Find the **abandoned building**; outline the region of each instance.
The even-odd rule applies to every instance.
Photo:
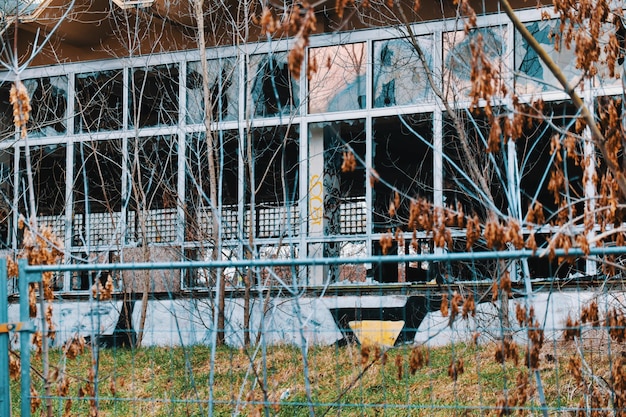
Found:
[[[29,145],[38,224],[49,226],[64,243],[68,262],[92,262],[208,259],[209,248],[219,239],[223,259],[243,259],[250,250],[259,258],[380,255],[382,234],[401,228],[406,235],[404,248],[394,244],[393,253],[415,253],[410,230],[405,228],[410,198],[422,197],[440,206],[460,203],[470,214],[477,191],[463,171],[463,158],[455,144],[455,133],[435,88],[453,102],[469,135],[482,144],[488,134],[486,117],[469,110],[471,40],[479,35],[491,59],[523,99],[543,99],[550,121],[529,126],[526,136],[493,157],[492,186],[496,210],[524,218],[530,201],[540,201],[549,215],[556,211],[545,173],[551,162],[549,138],[573,125],[577,110],[538,57],[493,3],[487,11],[478,5],[477,28],[467,32],[451,1],[422,6],[420,18],[402,25],[392,19],[350,12],[340,19],[332,5],[318,8],[316,32],[309,39],[302,72],[296,77],[288,67],[294,37],[270,37],[259,30],[260,9],[242,10],[241,1],[205,2],[207,8],[220,4],[215,12],[205,11],[208,48],[200,54],[192,2],[157,0],[42,0],[2,2],[2,71],[0,75],[0,162],[2,211],[0,241],[5,251],[15,251],[20,245],[19,215],[28,216],[25,144]],[[432,279],[428,265],[408,264],[329,271],[323,267],[309,268],[304,277],[310,285],[321,284],[329,275],[332,280],[395,282]],[[555,47],[552,33],[559,20],[542,18],[544,10],[519,1],[519,17],[573,81],[578,76],[571,50]],[[16,132],[9,92],[17,73],[29,92],[32,109],[26,143]],[[623,92],[620,80],[604,78],[602,68],[594,80],[585,82],[584,98],[589,106]],[[546,260],[530,265],[533,274],[595,274],[595,265],[581,261],[563,272]],[[58,291],[88,290],[89,279],[68,274],[57,278]],[[173,287],[177,289],[206,285],[203,274],[184,274]],[[434,250],[428,235],[417,233],[419,252]],[[455,271],[462,279],[477,279],[476,271],[460,267]],[[397,190],[401,197],[394,217],[388,211]],[[347,152],[354,157],[354,169],[341,169]],[[569,178],[582,178],[582,167],[572,165]],[[206,175],[212,163],[217,163],[218,179]],[[139,248],[150,248],[150,259],[141,259]],[[209,142],[215,144],[215,162],[209,156]],[[205,86],[209,88],[210,105],[203,100]],[[211,139],[206,138],[205,112],[207,116]],[[591,192],[580,185],[580,195]],[[463,231],[457,232],[462,249]]]

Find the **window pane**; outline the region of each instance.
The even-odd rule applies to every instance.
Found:
[[[366,70],[367,58],[366,47],[364,43],[352,44],[309,49],[309,67],[316,70],[311,75],[309,86],[309,113],[315,113],[361,109],[366,107]]]
[[[67,88],[67,76],[59,76],[57,77],[47,77],[36,79],[24,80],[23,82],[28,91],[31,101],[32,108],[28,125],[29,136],[34,137],[38,137],[62,135],[66,132],[66,126]]]
[[[503,74],[506,69],[507,58],[506,54],[507,46],[507,33],[505,27],[488,27],[473,29],[467,34],[463,31],[448,32],[443,34],[444,59],[444,85],[446,89],[444,93],[449,100],[468,97],[472,86],[471,79],[472,45],[476,45],[481,37],[484,52],[492,65]]]
[[[76,132],[84,132],[117,130],[123,127],[123,73],[120,69],[86,74],[80,74],[76,75],[75,126]]]
[[[130,210],[127,221],[129,225],[129,238],[144,242],[169,242],[176,239],[177,200],[177,144],[176,137],[164,136],[137,138],[129,141],[129,169],[131,173]]]
[[[238,84],[239,80],[235,58],[224,58],[226,59],[212,60],[207,61],[208,73],[209,90],[211,101],[211,121],[233,120],[238,118]],[[203,80],[201,73],[202,67],[200,62],[190,62],[187,66],[187,123],[203,123],[204,109],[202,84]]]
[[[74,159],[74,171],[75,177],[73,186],[74,194],[73,245],[80,246],[89,242],[90,245],[115,245],[120,243],[121,231],[120,225],[122,206],[122,145],[120,140],[103,141],[79,142],[75,144]],[[87,196],[85,192],[85,180],[87,188]],[[87,224],[89,228],[89,236],[87,236]],[[88,202],[88,211],[86,206]]]
[[[209,164],[207,142],[203,133],[188,135],[187,148],[186,189],[187,196],[186,203],[186,230],[187,240],[195,240],[200,241],[210,239],[213,231],[212,224],[212,215],[217,205],[209,199],[211,194],[209,171]],[[217,176],[220,180],[216,185],[221,188],[222,197],[221,230],[223,239],[235,239],[238,232],[238,187],[239,183],[238,170],[239,143],[237,131],[221,131],[214,133],[217,157],[215,163],[220,172]]]
[[[419,103],[432,98],[430,85],[428,81],[426,69],[422,63],[416,49],[407,38],[374,42],[374,107],[381,107]],[[425,56],[428,67],[432,69],[432,51],[433,43],[432,36],[418,37],[418,45]]]
[[[444,205],[455,209],[459,203],[462,207],[465,213],[470,215],[477,214],[483,219],[487,218],[487,214],[494,209],[507,213],[507,200],[506,193],[507,187],[505,161],[506,146],[500,146],[500,151],[489,153],[485,152],[492,127],[490,120],[483,112],[464,109],[455,113],[456,121],[449,117],[444,117],[443,136],[443,191]],[[497,117],[504,109],[494,106],[493,112]],[[496,119],[502,123],[502,117]],[[488,192],[484,189],[486,185]],[[467,163],[471,160],[472,164]]]
[[[600,38],[598,41],[598,45],[600,49],[600,56],[597,63],[598,71],[597,75],[594,79],[594,85],[604,87],[621,87],[622,85],[624,58],[623,51],[614,63],[613,74],[611,74],[608,63],[608,55],[606,49],[608,47],[611,40],[611,36],[614,36],[615,40],[622,48],[624,44],[623,33],[624,29],[616,30],[615,25],[611,24],[605,24],[601,26]]]
[[[553,90],[562,90],[560,84],[536,53],[517,31],[515,34],[516,40],[515,61],[516,75],[515,79],[516,89],[520,94],[528,94]],[[567,49],[562,42],[555,49],[555,35],[559,29],[560,22],[556,20],[550,20],[529,23],[526,27],[542,47],[552,58],[573,86],[581,80],[581,72],[575,68],[576,62],[576,57],[574,49]]]
[[[13,140],[15,136],[15,128],[13,116],[13,107],[10,103],[10,90],[13,83],[5,82],[0,87],[0,141]]]
[[[410,200],[421,196],[432,201],[433,189],[432,115],[430,114],[417,115],[393,116],[374,119],[373,125],[373,166],[381,180],[375,182],[373,191],[374,223],[374,232],[394,231],[396,227],[406,228],[409,217]],[[399,197],[399,207],[394,201],[395,213],[390,214],[390,203],[395,200],[396,190]]]
[[[65,145],[55,145],[33,146],[30,148],[34,190],[38,216],[43,216],[64,215],[65,205],[65,184],[66,162],[66,149]],[[24,184],[20,192],[19,201],[21,213],[27,213],[24,201],[28,201],[26,185],[26,161],[24,155],[24,151],[22,148],[20,162],[20,174],[21,178],[20,183]]]
[[[365,233],[366,206],[365,201],[365,125],[363,120],[353,120],[345,122],[317,123],[311,125],[309,129],[309,230],[311,234],[329,235]]]
[[[173,64],[131,70],[131,95],[130,99],[131,113],[130,125],[140,127],[151,127],[163,125],[176,125],[178,121],[178,96],[179,74],[178,66]]]
[[[266,55],[255,55],[250,57],[248,81],[251,85],[252,103],[252,114],[256,116],[267,117],[275,116],[283,114],[289,114],[296,111],[299,105],[299,82],[292,77],[289,71],[287,61],[288,57],[286,52],[279,52]]]
[[[249,207],[246,216],[246,229],[250,229],[250,216],[249,210],[253,210],[255,233],[256,237],[274,237],[297,234],[299,229],[298,200],[299,156],[298,129],[294,127],[289,128],[281,126],[255,129],[251,132],[252,138],[251,162],[254,174],[254,184],[250,184],[250,179],[246,175],[246,201],[250,203],[250,194],[255,193],[255,207]]]
[[[556,156],[551,150],[553,140],[558,140],[561,144],[564,153],[564,144],[568,134],[574,130],[578,112],[574,105],[569,102],[554,102],[545,105],[541,119],[537,119],[533,122],[532,129],[528,129],[529,134],[521,136],[516,142],[519,167],[522,204],[522,210],[525,216],[528,208],[536,202],[542,203],[546,218],[555,215],[559,207],[555,199],[554,192],[548,188],[551,179],[550,171],[558,168],[567,175],[568,195],[567,205],[578,214],[582,215],[584,210],[584,200],[583,168],[571,159],[563,155],[560,163],[556,163]]]
[[[13,212],[12,208],[13,194],[13,149],[7,149],[5,150],[0,150],[0,249],[5,249],[10,247],[10,226]]]

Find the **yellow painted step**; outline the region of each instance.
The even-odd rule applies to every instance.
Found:
[[[405,322],[401,320],[397,321],[367,320],[363,320],[361,321],[350,321],[348,324],[362,345],[380,345],[390,347],[394,346],[396,340],[404,326]]]

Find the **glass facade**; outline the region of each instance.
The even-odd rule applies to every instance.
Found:
[[[406,227],[413,203],[422,198],[439,207],[460,207],[469,215],[486,216],[478,207],[525,217],[532,202],[542,202],[548,216],[558,214],[544,169],[555,162],[549,151],[553,136],[576,132],[577,110],[557,88],[548,71],[513,29],[486,16],[477,29],[468,32],[435,22],[415,27],[418,37],[408,38],[399,31],[378,29],[339,36],[316,36],[307,51],[308,70],[297,80],[289,73],[287,45],[279,42],[247,49],[217,48],[203,67],[196,52],[151,56],[149,65],[140,58],[105,62],[102,68],[88,72],[82,64],[30,69],[22,75],[34,105],[29,130],[39,223],[49,225],[71,251],[119,255],[125,248],[146,245],[176,247],[175,260],[206,259],[217,238],[223,242],[223,257],[242,260],[250,251],[261,257],[354,256],[382,253],[380,239],[388,233],[406,234],[405,244],[392,247],[390,253],[416,253],[433,251],[432,236]],[[487,56],[503,77],[527,101],[544,98],[546,119],[531,126],[513,146],[502,146],[497,152],[485,153],[493,127],[484,111],[467,108],[471,82],[471,43],[480,37]],[[13,206],[26,214],[25,143],[16,139],[8,100],[9,82],[1,85],[0,166],[2,174],[0,240],[5,247],[18,248]],[[417,264],[389,270],[309,271],[306,278],[310,284],[321,284],[327,276],[364,283],[366,275],[380,281],[424,280],[426,268]],[[555,50],[549,33],[557,22],[540,20],[538,12],[528,13],[527,28],[551,49],[570,77],[577,77],[570,51]],[[617,93],[621,85],[599,79],[587,84],[590,107],[601,97]],[[468,176],[467,160],[475,158],[487,181],[481,185]],[[509,103],[500,102],[491,109],[503,122],[512,115]],[[586,190],[572,185],[570,191],[580,202],[574,208],[582,214]],[[567,166],[571,178],[584,176],[581,166]],[[474,148],[463,147],[459,131],[471,138]],[[453,118],[443,110],[442,100],[448,100],[455,113]],[[194,286],[203,280],[185,276],[183,284]],[[68,280],[67,290],[85,288]],[[461,265],[453,272],[466,278],[464,270]],[[463,246],[463,232],[454,244]]]

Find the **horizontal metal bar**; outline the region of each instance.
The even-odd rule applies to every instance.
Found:
[[[41,265],[29,265],[24,267],[25,273],[50,271],[54,272],[75,271],[145,270],[185,269],[208,268],[229,268],[299,266],[314,266],[370,263],[374,264],[412,262],[446,262],[496,259],[520,259],[546,257],[550,254],[547,250],[534,251],[525,250],[472,252],[429,254],[401,255],[387,255],[345,258],[317,258],[295,259],[266,259],[199,261],[125,263],[113,264],[87,264]],[[626,254],[626,246],[619,247],[601,247],[591,248],[588,254],[579,248],[572,248],[568,250],[558,249],[552,253],[557,257],[570,257],[597,256]]]
[[[7,333],[13,331],[18,332],[22,331],[29,332],[34,332],[35,328],[31,322],[19,322],[15,323],[0,323],[0,333]]]

